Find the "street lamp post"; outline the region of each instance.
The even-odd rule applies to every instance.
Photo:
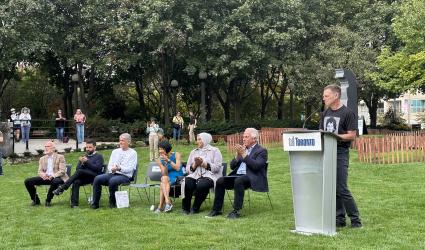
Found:
[[[293,101],[294,97],[293,93],[294,91],[295,85],[291,80],[288,84],[288,85],[290,92],[290,120],[292,125],[294,121],[294,105]]]
[[[75,107],[78,107],[78,87],[79,75],[76,73],[71,76],[71,81],[75,83],[74,93],[75,103]],[[75,135],[76,145],[76,149],[78,149],[78,137],[76,127],[75,130]],[[69,133],[69,130],[68,131]]]
[[[173,114],[175,115],[177,111],[177,94],[176,89],[178,86],[178,81],[174,79],[170,82],[171,89],[172,87],[173,97]]]
[[[201,83],[201,121],[205,122],[206,120],[206,96],[205,81],[204,81],[207,77],[207,73],[203,70],[199,72],[198,77],[200,79]]]

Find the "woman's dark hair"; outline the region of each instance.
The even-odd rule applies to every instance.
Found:
[[[170,143],[167,141],[161,141],[158,146],[160,146],[158,147],[164,149],[167,154],[171,151],[172,147]]]

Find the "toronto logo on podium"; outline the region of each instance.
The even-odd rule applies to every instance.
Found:
[[[288,137],[288,142],[289,146],[315,146],[316,142],[316,140],[312,138],[305,138],[301,139],[297,137],[293,136],[292,137]]]

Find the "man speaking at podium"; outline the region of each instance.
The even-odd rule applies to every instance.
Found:
[[[351,228],[358,228],[362,227],[359,212],[355,201],[350,191],[349,191],[347,182],[348,178],[349,154],[349,148],[352,140],[354,140],[356,136],[357,122],[355,113],[341,102],[341,88],[337,85],[329,85],[324,88],[323,95],[323,99],[326,109],[321,115],[320,120],[320,129],[337,134],[340,138],[337,144],[337,158],[336,211],[336,227],[346,227],[346,212],[351,220]]]

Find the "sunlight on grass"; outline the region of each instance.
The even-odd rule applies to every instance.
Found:
[[[55,197],[50,208],[29,206],[30,201],[23,183],[24,179],[35,175],[37,170],[37,162],[4,167],[5,176],[0,177],[1,202],[0,207],[0,224],[0,249],[56,249],[60,246],[66,249],[118,249],[193,249],[197,248],[220,249],[404,249],[425,249],[422,233],[425,229],[423,212],[425,189],[423,183],[425,176],[425,170],[422,163],[414,163],[399,165],[372,165],[358,162],[356,151],[351,151],[351,160],[349,180],[351,190],[358,204],[364,225],[364,229],[356,230],[347,227],[339,231],[336,237],[314,236],[306,236],[290,233],[294,226],[290,178],[287,154],[278,146],[269,149],[269,178],[270,192],[274,209],[271,210],[266,194],[251,192],[251,209],[246,203],[243,212],[243,218],[231,222],[223,216],[209,220],[203,217],[211,210],[212,200],[204,203],[200,215],[183,216],[180,212],[181,200],[177,198],[173,213],[156,215],[149,210],[150,206],[143,195],[141,201],[135,190],[131,190],[130,203],[131,207],[127,209],[107,209],[107,197],[103,192],[100,210],[91,210],[85,200],[85,195],[81,189],[80,207],[76,209],[69,208],[69,190],[59,197]],[[138,180],[144,180],[148,158],[148,148],[137,148],[140,168]],[[192,147],[177,145],[176,149],[182,153],[185,162]],[[65,156],[67,163],[73,163],[75,168],[77,158],[82,153],[72,153]],[[232,157],[224,147],[220,147],[227,163]],[[225,214],[231,211],[231,206],[226,196],[225,205]],[[45,188],[38,189],[43,200],[46,193]],[[100,151],[108,159],[110,151]]]

